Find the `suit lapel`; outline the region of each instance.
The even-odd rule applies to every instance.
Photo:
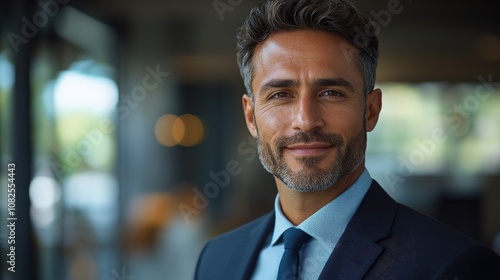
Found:
[[[259,224],[255,228],[248,232],[248,236],[243,236],[232,249],[232,254],[228,266],[224,279],[233,280],[242,279],[250,279],[254,270],[257,260],[264,242],[270,234],[274,225],[274,211],[265,216]]]
[[[346,228],[343,234],[326,264],[319,278],[321,280],[352,279],[362,279],[363,277],[379,256],[383,252],[384,248],[376,242],[389,236],[396,211],[397,204],[380,186],[377,182],[374,181],[361,203],[358,209]]]

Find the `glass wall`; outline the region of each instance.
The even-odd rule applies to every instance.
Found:
[[[18,263],[18,269],[31,269],[40,280],[75,279],[109,279],[110,272],[119,266],[118,248],[119,240],[119,195],[116,171],[117,154],[116,135],[116,107],[118,103],[119,93],[113,53],[114,35],[112,30],[98,21],[70,7],[60,7],[32,38],[32,57],[29,65],[31,97],[26,104],[31,109],[32,121],[31,129],[33,152],[33,173],[29,186],[20,186],[16,188],[29,187],[30,214],[33,232],[25,234],[34,238],[36,246],[29,250],[34,256],[36,267],[24,268]],[[6,191],[3,182],[7,182],[6,165],[13,160],[12,132],[27,124],[13,121],[14,58],[17,54],[7,34],[11,34],[12,30],[2,30],[0,41],[0,145],[2,168],[0,175],[1,183],[0,217],[5,221],[7,206]],[[6,232],[2,227],[2,261],[8,248],[4,240]],[[14,279],[15,275],[7,272],[2,264],[1,279]],[[5,20],[16,20],[5,16]],[[27,46],[19,43],[18,48]]]
[[[448,220],[449,224],[458,228],[462,227],[476,228],[477,230],[462,230],[476,238],[480,239],[480,228],[486,229],[485,223],[478,217],[492,210],[485,205],[479,206],[485,199],[487,189],[492,190],[497,185],[500,166],[500,111],[498,107],[500,103],[500,90],[492,86],[491,77],[479,76],[477,83],[382,83],[377,86],[383,90],[383,107],[379,122],[374,131],[368,134],[367,166],[374,178],[398,201],[445,220],[453,218],[440,217],[443,203],[462,203],[452,214],[459,216],[461,210],[470,207],[460,219]],[[490,232],[488,238],[492,239]]]
[[[13,157],[12,150],[12,141],[11,132],[13,128],[12,116],[13,112],[12,108],[13,92],[15,73],[13,57],[13,53],[9,49],[7,43],[5,30],[0,29],[0,161],[1,165],[0,176],[0,220],[6,221],[8,216],[8,194],[7,190],[8,176],[8,172],[7,165],[12,162]],[[8,239],[9,232],[4,229],[0,230],[0,238],[2,241],[0,245],[0,250],[3,254],[0,258],[4,264],[7,261],[5,257],[10,244],[3,241]],[[0,278],[5,279],[9,271],[3,268],[0,272]],[[3,263],[2,268],[6,267]]]

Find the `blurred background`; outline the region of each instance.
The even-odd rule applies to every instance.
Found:
[[[271,210],[276,193],[273,179],[260,165],[253,140],[246,129],[241,108],[241,96],[244,90],[235,59],[234,34],[248,13],[260,1],[234,0],[142,1],[22,0],[1,2],[0,7],[0,220],[7,225],[8,210],[7,195],[8,173],[7,164],[15,161],[16,205],[16,274],[7,270],[8,238],[11,234],[6,226],[0,227],[1,249],[1,279],[37,279],[41,280],[84,279],[191,279],[199,252],[207,240]],[[379,124],[368,140],[367,167],[373,177],[397,200],[442,221],[452,227],[500,251],[500,24],[498,20],[500,2],[492,0],[468,1],[356,0],[355,5],[374,20],[380,40],[380,57],[376,85],[383,90],[383,110]]]

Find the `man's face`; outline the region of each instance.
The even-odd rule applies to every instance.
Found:
[[[375,126],[381,106],[380,91],[373,91],[365,100],[363,75],[358,67],[358,50],[342,37],[319,31],[307,30],[298,30],[275,33],[256,47],[253,58],[254,75],[252,85],[254,95],[253,102],[247,94],[243,98],[243,103],[247,125],[253,136],[257,138],[259,155],[262,163],[266,169],[290,188],[302,192],[320,191],[334,185],[342,178],[356,169],[364,167],[364,156],[366,145],[366,131],[371,131]]]

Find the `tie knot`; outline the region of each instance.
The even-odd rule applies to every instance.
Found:
[[[283,233],[283,237],[285,245],[285,250],[292,250],[299,251],[303,245],[311,236],[306,233],[300,229],[296,228],[289,228]]]

